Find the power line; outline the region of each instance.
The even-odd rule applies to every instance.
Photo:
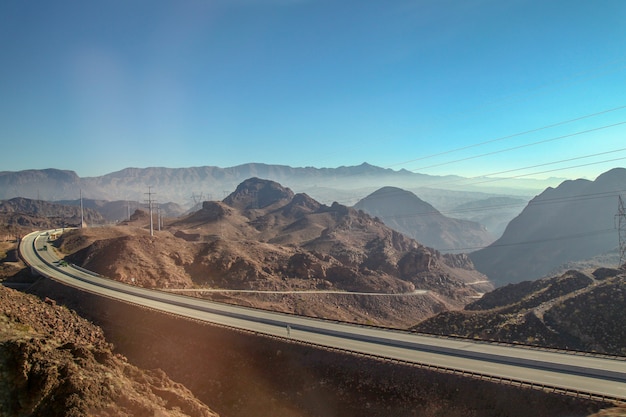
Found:
[[[472,185],[503,180],[519,178],[528,176],[548,173],[565,170],[595,165],[612,162],[620,161],[626,159],[626,156],[621,158],[617,158],[600,161],[589,163],[576,165],[555,169],[535,172],[524,174],[503,178],[498,178],[467,184],[465,185]]]
[[[609,113],[620,110],[625,109],[626,105],[622,105],[617,107],[590,114],[585,115],[563,121],[516,133],[478,143],[465,146],[425,156],[407,161],[394,164],[387,166],[387,168],[406,164],[418,161],[432,158],[460,151],[482,146],[488,144],[532,133],[567,124],[593,117]]]
[[[479,178],[502,174],[528,169],[557,164],[560,163],[589,158],[603,155],[625,151],[626,151],[626,148],[619,149],[592,154],[560,160],[541,164],[518,168],[502,171],[492,173],[484,174],[480,176],[472,177],[473,178]],[[528,175],[535,175],[534,173]]]
[[[466,186],[498,181],[507,180],[535,175],[559,171],[617,161],[626,159],[626,157],[604,160],[585,164],[569,166],[550,170],[538,171],[508,177],[486,178],[494,175],[498,175],[511,172],[519,171],[567,162],[584,159],[620,152],[626,151],[626,147],[614,150],[565,159],[539,164],[516,168],[508,170],[489,173],[467,178],[462,178],[438,182],[432,185],[440,186],[449,184],[462,183]],[[481,181],[470,182],[466,182],[469,180],[479,180]]]
[[[517,242],[494,244],[494,243],[484,246],[479,246],[459,248],[443,249],[437,249],[441,252],[450,251],[471,251],[483,249],[488,247],[490,248],[505,247],[544,243],[555,241],[569,240],[592,236],[602,235],[603,234],[614,233],[615,229],[611,228],[609,229],[604,229],[585,232],[549,238],[546,238]]]
[[[412,172],[451,164],[493,155],[520,149],[546,143],[571,137],[589,133],[614,127],[626,124],[626,121],[622,121],[617,123],[602,126],[573,133],[542,140],[517,146],[494,151],[459,159],[427,166],[411,169]]]
[[[547,198],[538,200],[534,199],[527,203],[523,203],[528,207],[549,204],[568,203],[603,198],[613,197],[621,193],[625,193],[626,189],[618,190],[596,193],[580,194],[573,196]],[[384,217],[390,219],[407,218],[439,214],[446,215],[454,213],[463,213],[477,211],[483,211],[487,209],[506,208],[518,207],[522,205],[521,203],[516,203],[514,204],[500,204],[488,206],[483,206],[475,208],[468,208],[453,210],[439,211],[435,209],[434,211],[426,211],[418,213],[413,213],[404,215],[386,216]],[[386,195],[393,195],[391,192]],[[384,199],[384,196],[379,197]]]

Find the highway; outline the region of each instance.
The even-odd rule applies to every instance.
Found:
[[[427,366],[492,378],[500,378],[547,389],[555,389],[621,401],[626,399],[626,359],[577,354],[461,339],[437,337],[395,330],[355,325],[222,304],[177,294],[146,289],[113,281],[72,265],[62,266],[53,250],[43,250],[47,240],[46,232],[34,232],[23,238],[20,247],[21,256],[31,268],[43,276],[84,291],[190,318],[253,332],[336,349]]]

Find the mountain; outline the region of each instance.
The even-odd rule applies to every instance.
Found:
[[[463,311],[441,313],[414,326],[413,330],[427,333],[451,335],[504,342],[529,344],[547,347],[603,353],[622,356],[626,355],[626,332],[622,324],[626,318],[626,271],[622,269],[599,268],[591,273],[572,270],[562,275],[533,281],[527,281],[498,288],[484,295],[481,299],[467,305]]]
[[[452,252],[467,251],[467,248],[487,246],[494,240],[484,226],[474,222],[450,218],[443,215],[431,205],[410,192],[396,187],[383,187],[359,201],[354,207],[380,219],[388,226],[416,240],[425,245],[443,252]]]
[[[81,221],[81,216],[80,207],[47,202],[47,201],[34,200],[23,198],[14,198],[6,201],[0,201],[0,224],[4,227],[45,228],[50,228],[76,226],[80,225]],[[86,224],[100,224],[104,222],[102,215],[93,209],[83,209],[83,218]]]
[[[406,188],[433,187],[443,182],[450,189],[460,189],[465,192],[489,189],[493,193],[518,193],[521,188],[524,195],[546,188],[543,182],[526,183],[522,181],[514,183],[519,187],[516,192],[512,186],[488,188],[464,185],[463,178],[454,176],[432,176],[408,171],[377,167],[366,163],[356,166],[331,168],[297,167],[250,163],[233,167],[225,168],[211,166],[180,168],[151,167],[147,168],[128,168],[101,176],[80,178],[75,172],[54,169],[11,172],[0,172],[0,199],[19,197],[50,200],[76,200],[82,190],[83,197],[98,200],[144,201],[149,188],[159,203],[174,202],[189,208],[201,200],[218,200],[226,196],[239,184],[247,178],[257,177],[275,181],[300,192],[305,192],[319,201],[330,203],[336,201],[351,205],[364,196],[383,186],[394,186]]]
[[[615,250],[618,245],[618,236],[614,221],[618,210],[618,196],[626,191],[626,168],[616,168],[601,175],[594,181],[581,179],[563,182],[556,188],[549,188],[529,202],[522,212],[510,222],[502,236],[488,247],[469,254],[477,269],[484,273],[498,285],[539,278],[563,264],[573,261],[583,260]]]
[[[66,233],[59,241],[59,250],[69,254],[72,262],[114,279],[154,288],[203,288],[266,291],[262,294],[198,292],[205,297],[301,314],[402,327],[445,309],[458,309],[492,287],[485,276],[476,271],[466,255],[443,254],[395,231],[361,211],[336,203],[330,206],[320,203],[303,193],[296,193],[274,181],[251,178],[244,181],[222,201],[205,201],[200,210],[166,223],[163,230],[150,237],[145,228],[146,220],[139,216],[134,219],[135,224],[143,223],[141,228],[129,226],[83,229]],[[386,294],[386,296],[361,294],[352,295],[346,292]]]
[[[78,198],[81,180],[76,173],[72,171],[53,169],[45,169],[43,170],[29,170],[14,172],[4,171],[0,172],[0,199],[4,200],[16,197],[27,197],[35,200],[46,200],[51,201],[66,198]]]

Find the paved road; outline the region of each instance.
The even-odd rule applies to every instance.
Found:
[[[279,295],[286,294],[305,294],[320,295],[324,294],[343,295],[354,295],[380,297],[404,297],[429,294],[429,290],[416,290],[406,293],[384,293],[362,292],[331,290],[248,290],[226,289],[189,288],[181,289],[169,288],[164,288],[160,291],[179,293],[236,293],[263,294]]]
[[[39,232],[25,236],[19,249],[27,263],[42,275],[82,290],[187,317],[279,337],[376,356],[517,381],[617,399],[626,400],[626,360],[575,354],[458,339],[442,338],[399,331],[346,324],[216,303],[181,295],[145,289],[124,284],[101,277],[71,265],[61,267],[53,250],[43,250],[47,237]]]

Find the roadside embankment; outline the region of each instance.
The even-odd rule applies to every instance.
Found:
[[[293,343],[286,339],[276,339],[197,322],[153,311],[75,290],[49,280],[41,280],[29,290],[43,297],[49,297],[76,310],[81,315],[102,327],[108,340],[115,345],[115,351],[124,355],[134,364],[147,369],[161,368],[173,379],[184,384],[200,399],[223,417],[235,417],[252,415],[281,417],[338,416],[448,416],[499,416],[524,417],[530,414],[537,416],[585,416],[607,405],[594,402],[431,371],[401,364]]]

